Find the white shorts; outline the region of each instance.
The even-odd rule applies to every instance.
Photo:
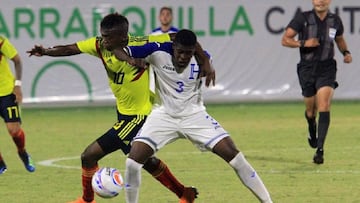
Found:
[[[211,151],[214,146],[221,140],[229,135],[216,120],[209,115],[204,110],[189,116],[181,117],[173,117],[166,113],[160,109],[154,109],[147,118],[145,123],[134,139],[134,141],[139,141],[147,144],[155,151],[156,151],[168,144],[180,138],[187,139],[191,141],[200,151]]]

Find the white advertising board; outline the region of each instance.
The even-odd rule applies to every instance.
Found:
[[[311,1],[297,0],[286,1],[282,0],[228,0],[224,1],[214,0],[189,0],[185,1],[163,0],[125,0],[119,1],[101,0],[58,1],[26,0],[2,0],[0,10],[0,35],[7,36],[17,48],[23,60],[23,93],[25,104],[47,104],[56,102],[65,104],[73,102],[94,103],[114,100],[113,96],[108,86],[106,75],[101,62],[97,58],[86,55],[80,55],[68,57],[28,57],[25,51],[32,48],[36,44],[40,44],[46,47],[62,44],[69,44],[99,34],[99,24],[103,16],[111,12],[117,12],[127,16],[130,22],[130,32],[135,35],[147,35],[153,27],[158,26],[157,16],[160,8],[165,5],[173,8],[174,16],[174,26],[191,29],[196,32],[202,45],[212,56],[217,75],[216,87],[204,88],[205,102],[275,101],[280,100],[301,100],[301,94],[296,73],[296,64],[299,60],[298,49],[283,48],[280,41],[285,27],[298,10],[308,10],[312,8]],[[351,0],[343,1],[333,0],[330,10],[339,14],[343,21],[345,29],[345,37],[353,57],[353,64],[344,64],[340,52],[336,50],[336,58],[338,62],[338,81],[340,85],[335,94],[335,99],[360,99],[360,81],[358,77],[360,73],[360,63],[358,59],[360,47],[359,39],[360,33],[360,5],[358,0]]]

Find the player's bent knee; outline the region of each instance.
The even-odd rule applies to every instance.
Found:
[[[152,173],[158,169],[160,164],[160,160],[158,158],[154,157],[150,157],[144,164],[143,168],[150,173]]]
[[[129,155],[127,156],[139,163],[144,164],[154,153],[154,151],[148,144],[138,141],[133,142]]]
[[[97,164],[97,163],[100,159],[106,155],[101,148],[96,146],[96,145],[91,144],[85,149],[81,155],[81,159],[82,165],[90,167],[92,167]]]
[[[218,142],[213,149],[213,152],[222,158],[227,162],[230,162],[239,152],[234,143],[230,137],[225,137],[225,138]]]
[[[22,133],[22,129],[18,127],[9,127],[8,130],[9,134],[13,137],[21,136],[19,135]]]

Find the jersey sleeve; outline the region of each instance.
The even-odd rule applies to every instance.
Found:
[[[0,38],[0,50],[1,54],[5,56],[7,58],[11,59],[17,55],[18,53],[16,49],[8,39],[1,37]]]
[[[295,15],[295,16],[290,22],[287,26],[287,28],[291,28],[297,32],[300,32],[303,28],[306,21],[305,17],[303,13],[300,12]]]
[[[131,57],[138,58],[144,58],[148,56],[157,51],[163,51],[171,54],[172,52],[172,44],[171,42],[167,42],[163,43],[154,42],[152,43],[148,43],[142,46],[130,46],[126,47],[126,49],[128,53]]]
[[[93,38],[85,39],[87,40],[78,41],[76,44],[81,52],[84,53],[90,54],[91,55],[98,56],[96,49],[96,37],[91,37]]]
[[[336,36],[342,36],[344,32],[344,28],[341,18],[338,16],[336,16],[336,20],[338,25],[338,29],[336,33]]]
[[[128,52],[131,57],[138,58],[144,58],[148,56],[154,52],[158,50],[160,50],[161,44],[159,43],[154,42],[152,43],[148,43],[144,45],[140,46],[128,46],[127,49]]]
[[[169,34],[161,34],[157,35],[149,35],[149,42],[158,42],[162,43],[165,42],[169,42],[171,41],[170,36]]]

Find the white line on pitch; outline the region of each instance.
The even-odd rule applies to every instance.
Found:
[[[56,164],[56,162],[67,160],[79,159],[79,156],[73,157],[67,157],[51,159],[38,162],[37,163],[37,164],[50,167],[64,168],[69,169],[81,169],[81,167],[79,166],[68,166],[64,165]]]
[[[360,170],[310,170],[306,171],[302,170],[283,170],[272,169],[268,170],[256,170],[260,173],[267,174],[360,174]],[[75,156],[71,157],[66,157],[51,159],[38,162],[36,163],[43,166],[70,169],[79,169],[82,167],[78,166],[68,166],[64,165],[56,164],[56,162],[67,160],[79,159],[79,156]]]

